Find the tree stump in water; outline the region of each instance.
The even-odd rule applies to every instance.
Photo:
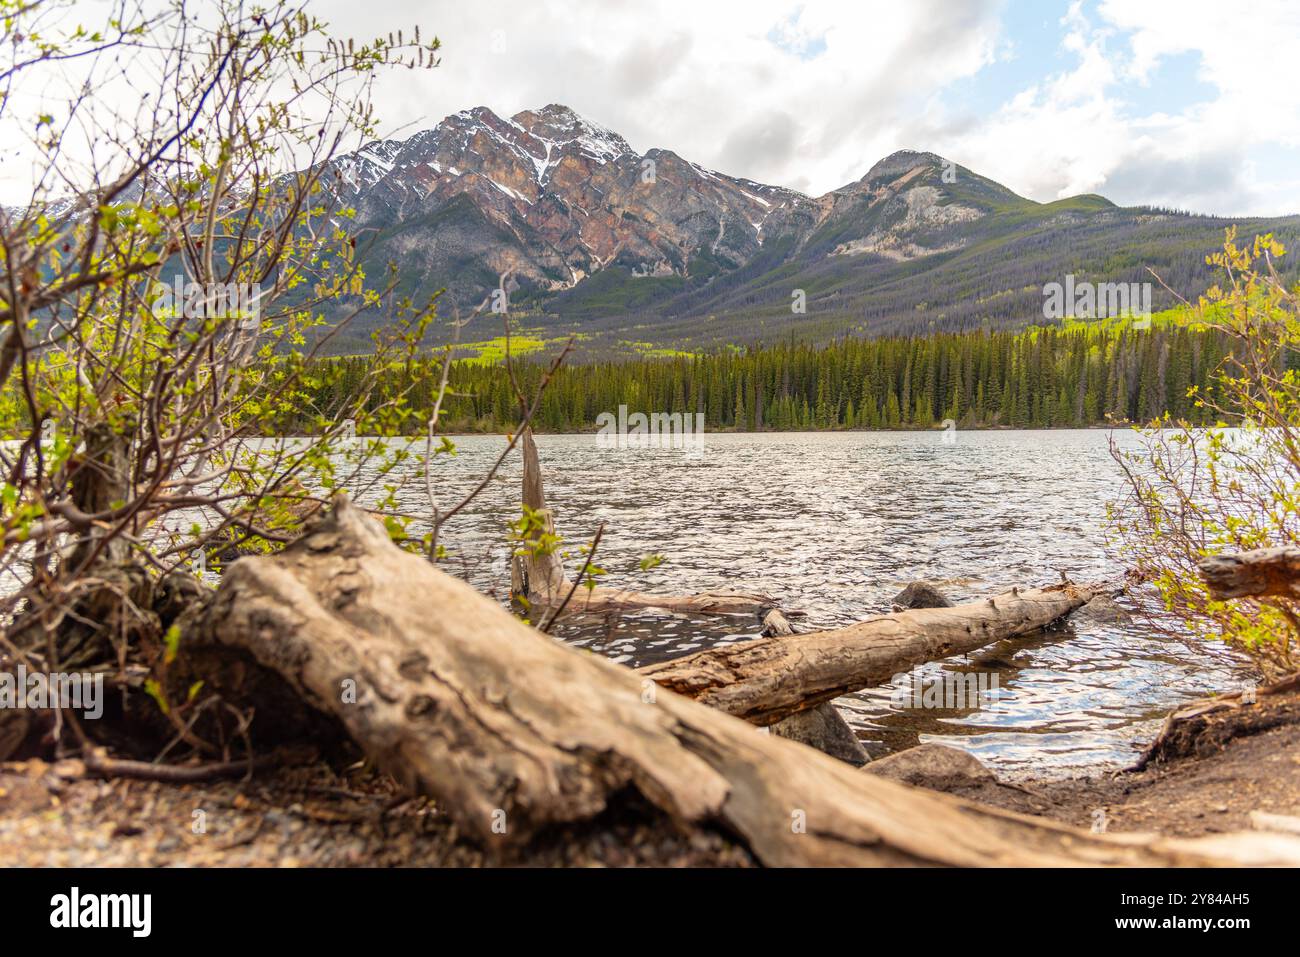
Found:
[[[511,564],[512,594],[526,596],[533,607],[558,610],[562,605],[565,614],[604,612],[611,609],[657,608],[675,612],[705,615],[732,614],[750,614],[774,606],[775,600],[767,595],[738,592],[703,593],[688,595],[666,595],[600,586],[575,588],[565,570],[562,557],[554,550],[517,557]],[[547,507],[539,458],[531,430],[526,430],[522,437],[522,452],[524,465],[522,499],[526,507],[542,516],[546,534],[555,535],[554,513]]]

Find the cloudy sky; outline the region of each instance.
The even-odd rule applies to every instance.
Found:
[[[383,132],[404,137],[461,110],[483,105],[503,116],[559,102],[622,134],[639,151],[665,147],[709,168],[818,195],[859,178],[880,158],[902,147],[936,152],[1039,201],[1096,191],[1121,204],[1155,204],[1224,215],[1300,213],[1300,0],[1017,0],[367,0],[307,0],[309,8],[338,34],[363,39],[414,26],[443,41],[441,66],[434,71],[381,71],[375,91]],[[21,148],[27,131],[0,126],[0,201],[20,203],[29,195],[32,164]],[[14,124],[58,91],[37,85],[8,120]],[[78,18],[110,9],[106,0],[80,0],[69,8]]]
[[[483,104],[504,116],[557,101],[622,134],[639,151],[661,146],[717,170],[818,194],[859,178],[877,159],[901,147],[938,152],[1039,201],[1097,191],[1122,204],[1152,203],[1226,215],[1300,213],[1300,99],[1295,76],[1300,57],[1300,4],[1293,0],[1254,0],[1247,5],[1208,0],[864,0],[788,2],[781,0],[391,0],[359,4],[352,0],[320,0],[313,8],[340,31],[360,37],[418,23],[443,42],[442,66],[429,73],[403,71],[380,79],[377,99],[386,128],[404,133],[432,125],[449,113]]]

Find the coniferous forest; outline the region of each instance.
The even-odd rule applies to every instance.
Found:
[[[1223,334],[1202,327],[1169,325],[1142,332],[1126,326],[1078,325],[1018,332],[974,332],[873,339],[845,338],[824,346],[787,342],[702,355],[561,365],[543,393],[534,424],[539,431],[566,432],[594,430],[597,416],[625,404],[631,412],[703,412],[708,429],[736,431],[929,428],[951,418],[959,427],[1062,428],[1149,421],[1167,414],[1195,425],[1212,423],[1214,417],[1197,403],[1200,396],[1214,397],[1214,373],[1229,350]],[[442,421],[448,431],[506,431],[518,420],[517,404],[506,364],[454,361]],[[329,416],[335,397],[345,395],[372,369],[370,356],[317,360],[304,380],[310,384],[294,420],[275,422],[275,430],[309,432]],[[386,373],[373,401],[379,403],[396,389],[410,386],[415,409],[431,407],[438,378],[401,365]],[[531,358],[514,362],[516,380],[531,394],[545,372],[546,360]]]

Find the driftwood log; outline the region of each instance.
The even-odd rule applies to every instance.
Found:
[[[848,627],[796,636],[774,599],[762,594],[666,596],[595,587],[574,589],[559,555],[552,551],[520,558],[512,575],[513,590],[528,595],[530,603],[556,607],[573,594],[565,611],[593,611],[619,607],[658,607],[686,613],[758,613],[767,637],[708,650],[641,669],[641,673],[662,686],[762,726],[778,726],[777,733],[808,743],[827,742],[829,751],[852,763],[863,763],[868,757],[830,701],[843,694],[884,683],[912,667],[1040,629],[1090,601],[1096,591],[1070,584],[1008,593],[957,607],[924,582],[905,591],[921,607],[869,619]],[[547,532],[554,533],[553,513],[547,508],[539,457],[531,431],[522,437],[524,505],[544,516]]]
[[[1091,600],[1094,590],[1068,583],[1039,589],[1016,589],[995,597],[950,607],[915,609],[874,617],[846,627],[790,636],[765,637],[708,649],[641,669],[639,673],[678,693],[759,725],[768,725],[861,688],[880,685],[922,663],[971,651],[996,641],[1028,633],[1048,625]]]
[[[632,805],[684,831],[724,833],[766,865],[1197,865],[1300,862],[1300,839],[1261,832],[1196,840],[1170,840],[1148,835],[1098,835],[873,778],[799,744],[756,732],[752,725],[658,687],[629,669],[547,638],[465,584],[393,545],[377,525],[342,497],[319,524],[279,555],[245,558],[233,565],[207,607],[184,621],[181,656],[196,648],[249,656],[310,705],[335,719],[372,759],[409,789],[432,796],[462,831],[487,844],[522,845],[548,825],[600,826],[596,817]]]
[[[1217,555],[1202,560],[1199,564],[1200,571],[1215,598],[1224,599],[1247,597],[1270,597],[1300,599],[1300,547],[1284,546]]]
[[[512,593],[527,596],[530,605],[554,609],[564,607],[564,614],[601,612],[614,609],[656,608],[689,614],[754,614],[775,604],[775,600],[767,595],[744,593],[706,593],[674,596],[598,586],[589,589],[585,584],[575,589],[558,552],[539,552],[525,556],[517,556],[512,565]],[[543,516],[547,533],[555,534],[554,513],[547,507],[538,451],[530,429],[522,436],[523,474],[523,504]]]

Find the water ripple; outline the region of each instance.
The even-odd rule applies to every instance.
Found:
[[[598,562],[609,570],[609,582],[648,591],[762,590],[807,613],[800,630],[844,625],[887,608],[889,599],[911,579],[930,578],[956,601],[1021,584],[1055,581],[1062,570],[1078,581],[1110,578],[1122,571],[1103,543],[1104,504],[1118,493],[1120,477],[1108,454],[1104,431],[1047,432],[962,432],[948,445],[935,432],[709,435],[701,462],[673,449],[599,449],[592,436],[541,436],[538,441],[549,497],[566,541],[577,546],[607,522]],[[1164,712],[1182,701],[1239,683],[1241,667],[1218,647],[1184,647],[1137,623],[1124,626],[1079,625],[1034,635],[920,669],[924,680],[975,670],[998,676],[997,707],[903,709],[891,703],[892,687],[868,689],[837,701],[871,753],[878,755],[930,740],[965,748],[1002,772],[1070,772],[1129,763],[1137,742],[1150,737]],[[749,618],[699,621],[648,611],[563,626],[565,640],[635,667],[757,634]],[[482,496],[444,532],[454,570],[499,597],[508,593],[504,525],[518,514],[519,459],[514,456]],[[468,490],[503,446],[500,437],[462,437],[457,457],[440,459],[434,476],[444,505]],[[664,564],[642,573],[637,561],[649,552],[665,555]],[[424,509],[423,490],[410,493],[409,509]]]

